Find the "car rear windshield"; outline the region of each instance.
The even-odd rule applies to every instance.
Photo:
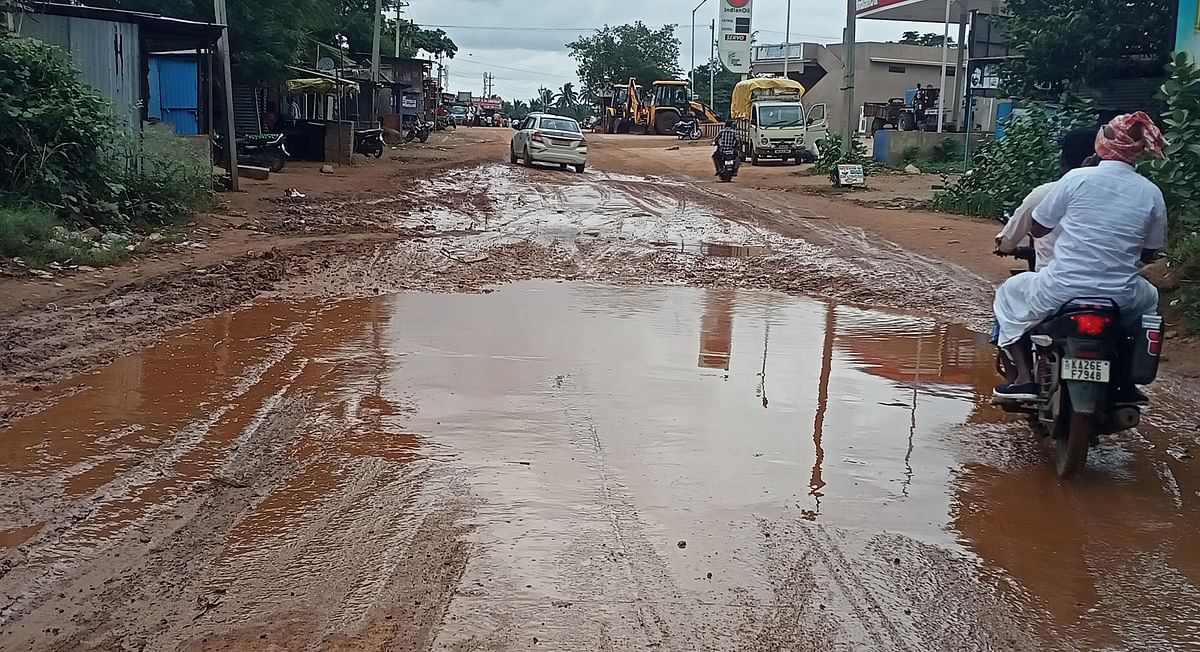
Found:
[[[579,125],[574,120],[555,118],[543,118],[540,124],[540,128],[545,129],[563,131],[567,132],[580,133]]]

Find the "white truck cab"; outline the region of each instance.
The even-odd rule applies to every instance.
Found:
[[[735,86],[730,113],[736,121],[743,148],[743,158],[755,166],[763,159],[791,160],[795,163],[815,160],[818,155],[818,142],[826,137],[828,130],[826,107],[823,103],[806,107],[801,100],[805,88],[797,82],[780,78],[746,80]]]

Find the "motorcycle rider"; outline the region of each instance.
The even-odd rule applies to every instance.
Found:
[[[715,175],[719,176],[722,170],[723,162],[723,155],[730,152],[734,152],[734,169],[735,173],[739,164],[739,158],[736,154],[740,151],[741,141],[740,137],[735,129],[735,121],[727,120],[722,128],[718,133],[714,141],[715,150],[712,156],[715,168]]]
[[[1001,256],[1013,255],[1018,247],[1032,234],[1034,209],[1040,204],[1054,187],[1057,181],[1051,181],[1035,188],[1027,195],[995,239],[996,243],[994,253]],[[1072,130],[1063,137],[1060,158],[1060,177],[1073,169],[1098,164],[1094,146],[1097,128],[1092,127]],[[1059,232],[1055,230],[1042,237],[1034,239],[1035,271],[1043,269],[1050,261],[1053,255],[1053,248]],[[1016,378],[1016,368],[1006,356],[1000,356],[1004,370],[1005,382],[1012,383]],[[999,324],[997,320],[993,326],[990,342],[996,344],[999,333]]]
[[[993,306],[999,326],[998,344],[1016,367],[1015,380],[995,387],[996,398],[1012,400],[1035,400],[1039,389],[1032,376],[1029,347],[1021,344],[1025,333],[1058,310],[1064,303],[1079,297],[1109,297],[1117,303],[1126,319],[1138,320],[1141,315],[1157,311],[1158,291],[1137,273],[1137,262],[1151,262],[1166,242],[1166,206],[1161,191],[1132,167],[1145,152],[1162,158],[1167,141],[1145,112],[1117,116],[1097,133],[1094,146],[1102,161],[1095,167],[1074,169],[1062,178],[1033,212],[1032,234],[1039,239],[1057,228],[1060,232],[1051,261],[1041,271],[1013,276],[998,288]]]
[[[1000,255],[1012,255],[1032,232],[1034,210],[1046,197],[1058,181],[1052,181],[1034,188],[1025,198],[996,238],[995,254]],[[1096,127],[1088,127],[1070,131],[1063,137],[1060,158],[1060,177],[1074,169],[1099,162],[1090,160],[1095,154]],[[1036,270],[1043,269],[1050,261],[1053,254],[1053,247],[1059,232],[1055,230],[1040,238],[1036,238],[1034,242]]]

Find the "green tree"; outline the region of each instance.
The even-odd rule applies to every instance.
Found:
[[[705,103],[709,102],[710,71],[716,70],[712,75],[713,83],[713,104],[710,108],[723,117],[729,117],[733,90],[734,86],[740,81],[740,75],[729,72],[715,60],[709,63],[700,65],[693,71],[694,91],[698,100]]]
[[[582,37],[566,45],[571,51],[570,56],[578,61],[577,72],[586,94],[597,96],[612,83],[626,81],[631,77],[636,77],[641,85],[649,87],[654,80],[675,78],[681,73],[678,64],[681,42],[674,36],[674,25],[666,25],[654,31],[639,21],[631,25],[607,26],[590,36]]]
[[[944,35],[933,33],[920,33],[916,31],[905,31],[898,43],[908,45],[931,46],[941,47],[943,45]],[[952,36],[945,40],[951,46],[956,45]]]
[[[561,87],[560,91],[556,96],[556,106],[559,108],[572,110],[576,108],[579,103],[579,98],[578,94],[574,89],[573,83],[567,82]]]
[[[1173,46],[1177,0],[1141,0],[1133,4],[1127,0],[1008,0],[1007,6],[1012,15],[1003,22],[1006,38],[1022,57],[1009,60],[1004,69],[1004,80],[1008,91],[1016,96],[1055,99],[1062,93],[1101,87],[1111,80],[1138,77],[1160,77]]]

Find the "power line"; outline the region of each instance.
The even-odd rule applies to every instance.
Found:
[[[538,32],[579,32],[594,31],[600,29],[594,27],[572,28],[525,27],[507,26],[482,26],[460,25],[442,25],[422,24],[421,27],[426,28],[453,29],[476,30],[507,31]]]
[[[474,65],[483,68],[497,68],[509,70],[542,76],[556,79],[560,79],[564,76],[527,69],[479,61],[472,59],[455,59],[455,64],[461,64]]]

